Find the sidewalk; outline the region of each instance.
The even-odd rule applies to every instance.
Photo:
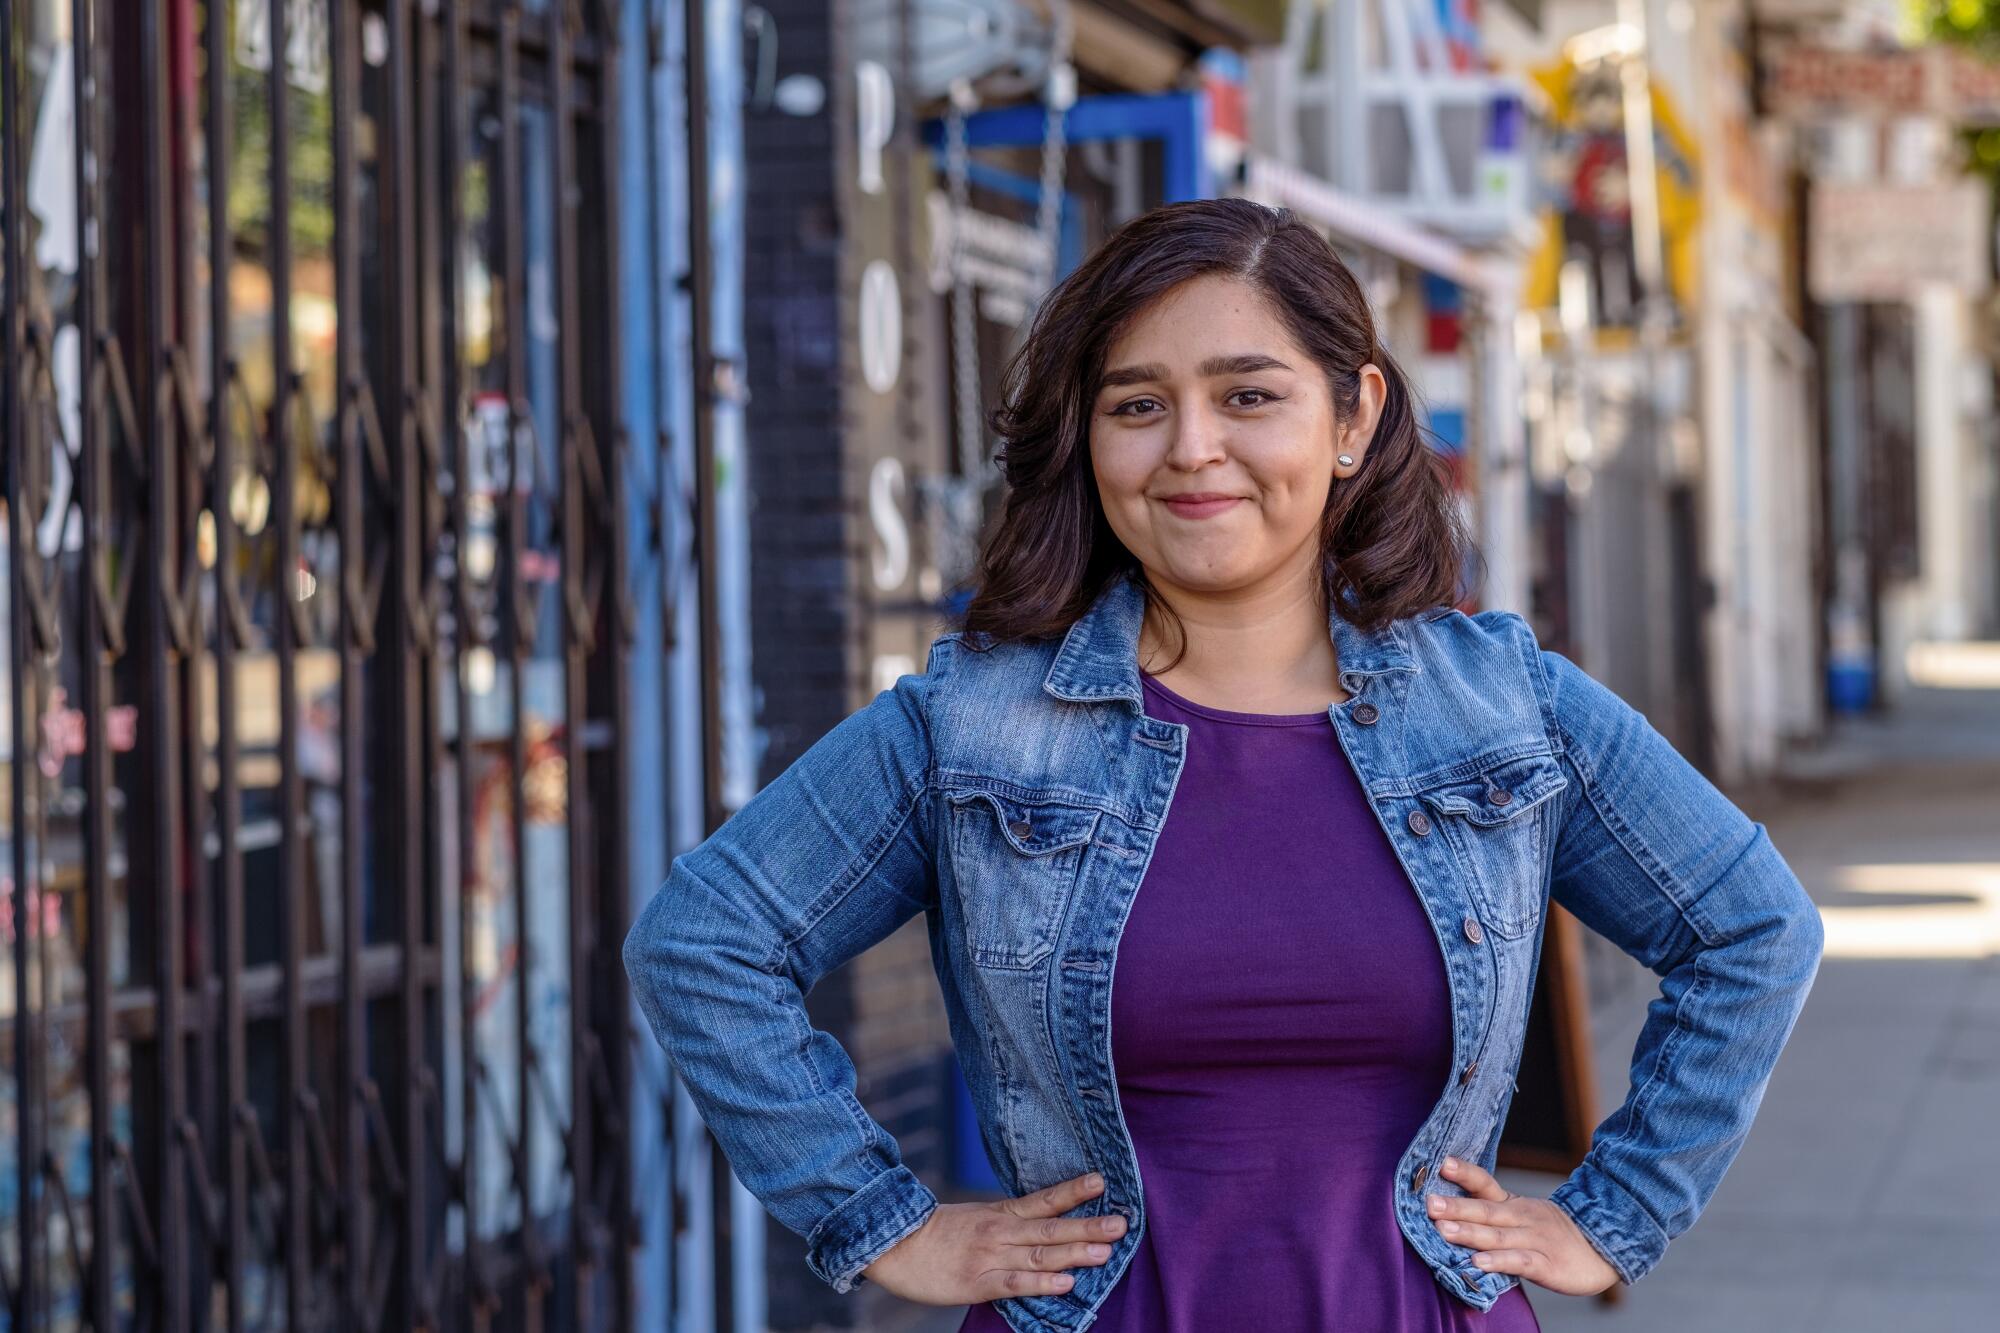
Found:
[[[1735,1333],[1952,1332],[2000,1327],[2000,1266],[2000,911],[2000,691],[1918,692],[1889,719],[1844,725],[1828,746],[1789,765],[1779,783],[1738,800],[1768,828],[1826,916],[1827,950],[1817,981],[1747,1141],[1702,1217],[1615,1306],[1527,1288],[1545,1333]],[[1621,1101],[1642,1009],[1602,1025],[1595,1036],[1600,1119]],[[1506,1171],[1509,1188],[1546,1195],[1556,1178]]]

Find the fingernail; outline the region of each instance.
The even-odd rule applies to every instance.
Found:
[[[1100,1244],[1092,1244],[1087,1247],[1088,1257],[1099,1260],[1108,1258],[1111,1249],[1107,1246]]]
[[[1060,1274],[1056,1276],[1056,1284],[1062,1288],[1067,1288],[1073,1283],[1073,1278],[1067,1274]]]
[[[1103,1185],[1104,1179],[1101,1173],[1091,1172],[1086,1178],[1085,1184],[1090,1188],[1098,1188]]]
[[[1445,1205],[1443,1199],[1434,1195],[1429,1201],[1428,1208],[1434,1214],[1441,1214],[1444,1210]]]
[[[1447,1156],[1444,1160],[1445,1169],[1456,1170],[1459,1165],[1458,1161],[1455,1157]]]
[[[1444,1220],[1438,1224],[1441,1231],[1445,1234],[1450,1235],[1457,1234],[1460,1225],[1457,1222],[1449,1220]]]

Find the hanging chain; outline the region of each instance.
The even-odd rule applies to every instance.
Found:
[[[946,122],[946,173],[951,216],[950,270],[953,284],[952,344],[957,446],[963,476],[985,482],[992,479],[993,464],[986,447],[979,372],[974,295],[965,260],[970,209],[966,115],[977,105],[970,79],[960,78],[951,83]],[[1069,0],[1050,0],[1051,45],[1044,92],[1045,117],[1035,226],[1042,266],[1034,284],[1036,304],[1054,284],[1059,261],[1059,235],[1066,163],[1066,112],[1076,99],[1076,76],[1072,63],[1073,19]]]
[[[1053,286],[1059,264],[1059,233],[1066,164],[1066,112],[1076,99],[1076,75],[1071,59],[1073,40],[1073,23],[1070,0],[1050,0],[1052,30],[1050,55],[1044,91],[1045,125],[1040,168],[1040,184],[1036,229],[1042,248],[1044,267],[1037,284],[1036,303]]]
[[[951,223],[950,270],[953,284],[951,329],[957,444],[961,473],[967,480],[984,481],[989,462],[985,446],[980,381],[977,354],[974,296],[965,258],[967,247],[967,221],[970,215],[968,150],[965,117],[976,101],[969,79],[953,80],[946,123],[947,145],[946,170]]]

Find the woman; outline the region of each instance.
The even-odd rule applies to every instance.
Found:
[[[1323,238],[1287,213],[1238,199],[1169,205],[1130,222],[1050,294],[1008,372],[1000,433],[1008,490],[964,625],[933,644],[928,663],[838,726],[674,868],[628,938],[624,954],[642,1007],[745,1185],[808,1243],[809,1265],[840,1292],[871,1280],[914,1302],[970,1306],[966,1330],[1536,1329],[1522,1281],[1576,1295],[1641,1278],[1697,1216],[1737,1152],[1817,968],[1822,932],[1813,906],[1768,837],[1629,707],[1504,611],[1456,611],[1461,539],[1438,460],[1419,436],[1404,375],[1377,342],[1365,296]],[[941,1205],[855,1098],[853,1065],[801,1003],[815,980],[924,911],[953,1039],[1005,1199]],[[1489,1173],[1511,1097],[1551,898],[1663,977],[1632,1061],[1633,1087],[1573,1174],[1546,1199],[1508,1193]]]

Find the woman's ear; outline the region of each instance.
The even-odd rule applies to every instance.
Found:
[[[1348,420],[1341,425],[1337,433],[1337,454],[1346,454],[1355,460],[1353,466],[1358,466],[1367,447],[1371,442],[1385,406],[1388,388],[1384,373],[1372,363],[1366,363],[1357,372],[1359,380],[1355,409]]]

